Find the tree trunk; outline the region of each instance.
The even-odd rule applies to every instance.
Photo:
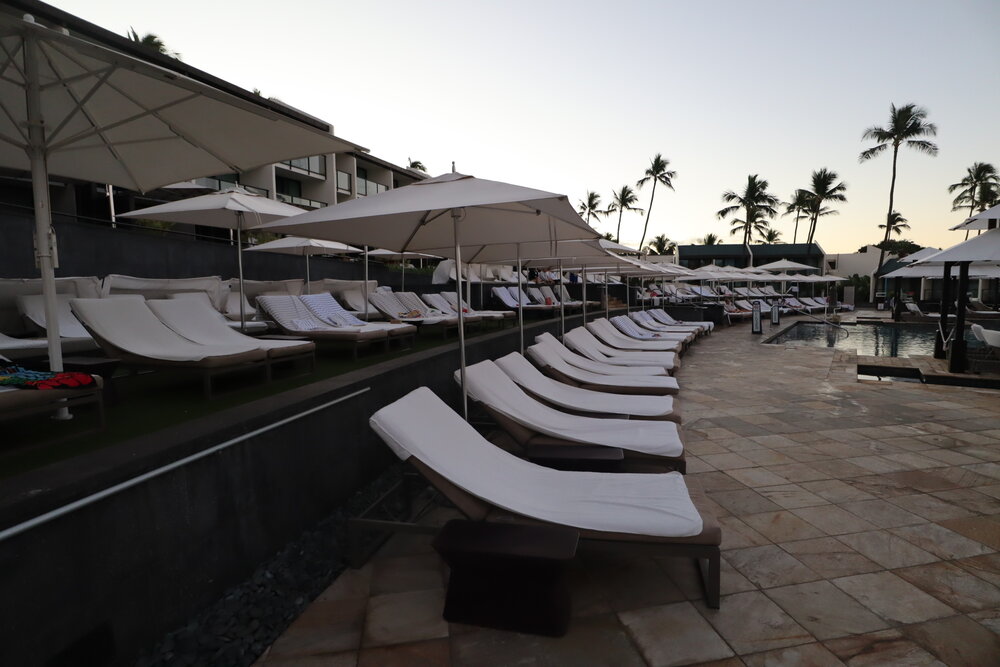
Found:
[[[876,271],[876,275],[883,265],[885,253],[885,245],[890,238],[891,228],[890,221],[894,205],[894,189],[896,180],[897,172],[898,143],[893,146],[892,176],[890,189],[889,206],[886,219],[886,230]]]
[[[620,244],[620,227],[624,208],[619,208],[619,219],[617,229],[616,237],[615,241]]]
[[[797,208],[796,213],[795,226],[793,234],[793,244],[797,243],[797,231],[799,223],[800,217],[800,212]]]
[[[640,242],[639,247],[640,253],[643,247],[644,241],[648,228],[648,224],[655,196],[655,192],[657,181],[654,177],[653,182],[653,190],[652,190],[650,203],[647,212],[642,238]]]

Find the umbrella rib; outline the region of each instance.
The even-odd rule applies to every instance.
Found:
[[[48,136],[49,141],[54,140],[73,118],[78,112],[86,116],[89,122],[94,123],[89,114],[85,111],[84,106],[97,92],[100,88],[117,69],[113,66],[108,68],[102,73],[89,91],[81,98],[77,101],[75,93],[71,92],[67,85],[63,86],[76,103],[74,108],[68,112],[62,121]],[[82,75],[86,78],[97,75],[97,72],[92,72],[87,75]],[[69,80],[62,80],[67,84],[72,82]],[[75,78],[79,80],[80,76]]]

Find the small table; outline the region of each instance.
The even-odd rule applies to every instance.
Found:
[[[63,357],[63,367],[65,371],[86,373],[100,376],[103,380],[103,394],[106,405],[114,405],[117,401],[117,394],[113,380],[113,376],[121,360],[116,358],[104,357],[91,357],[82,356],[78,357]]]
[[[433,546],[451,569],[443,616],[445,620],[506,630],[559,637],[567,632],[572,602],[566,580],[566,567],[575,555],[579,537],[575,529],[560,526],[528,525],[452,520],[445,525],[435,538]]]

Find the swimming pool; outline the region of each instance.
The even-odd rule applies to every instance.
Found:
[[[924,324],[910,323],[896,324],[884,323],[846,324],[835,326],[817,322],[799,322],[766,343],[773,344],[825,347],[840,349],[855,349],[859,355],[893,357],[926,356],[933,354],[936,324]],[[966,339],[970,349],[982,346],[967,328]]]

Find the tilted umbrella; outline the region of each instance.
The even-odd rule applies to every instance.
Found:
[[[305,256],[306,270],[305,284],[307,294],[310,290],[310,276],[309,261],[311,256],[318,255],[351,254],[364,252],[360,249],[338,242],[304,238],[300,237],[289,236],[250,247],[247,251],[258,251]]]
[[[991,208],[976,214],[970,217],[961,223],[949,228],[951,230],[985,230],[997,228],[1000,223],[1000,204]]]
[[[566,196],[457,173],[449,173],[369,197],[357,199],[302,214],[293,218],[268,224],[263,228],[280,233],[290,233],[357,244],[373,245],[397,251],[429,252],[454,258],[460,268],[465,248],[501,243],[585,239],[597,239],[599,235],[578,215]],[[459,308],[460,375],[462,382],[464,415],[468,415],[465,379],[464,312]],[[461,271],[456,271],[457,292],[461,295]]]
[[[238,188],[170,202],[121,214],[117,217],[146,219],[231,229],[237,232],[236,239],[240,293],[240,316],[241,328],[245,329],[245,317],[242,251],[242,234],[244,230],[260,227],[262,224],[302,213],[300,208],[245,191]]]
[[[356,149],[354,145],[335,138],[326,124],[223,83],[203,73],[156,54],[144,54],[126,39],[40,3],[25,4],[38,17],[13,15],[18,1],[0,7],[0,45],[4,70],[0,84],[0,167],[31,171],[35,217],[36,254],[42,280],[51,369],[62,370],[55,286],[55,240],[52,230],[48,183],[50,174],[115,185],[142,192],[194,177],[243,171],[284,159]],[[72,26],[74,34],[62,28],[42,26],[38,19]]]

